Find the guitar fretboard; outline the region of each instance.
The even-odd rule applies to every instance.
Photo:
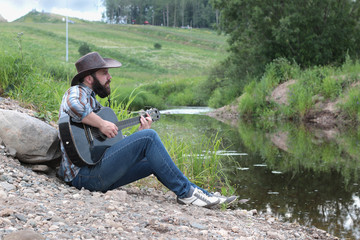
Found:
[[[138,116],[139,117],[134,117],[129,119],[123,120],[119,122],[115,123],[119,130],[125,129],[126,128],[137,124],[140,123],[140,117]]]

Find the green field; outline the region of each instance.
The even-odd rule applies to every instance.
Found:
[[[120,87],[119,92],[122,97],[130,94],[133,89],[142,86],[139,91],[143,91],[138,104],[151,105],[163,103],[170,105],[194,105],[204,103],[204,101],[194,101],[194,88],[208,77],[211,68],[227,56],[227,50],[226,37],[217,34],[216,32],[204,29],[183,29],[137,25],[113,25],[98,23],[81,23],[69,24],[69,61],[66,63],[66,28],[65,23],[0,23],[0,48],[1,54],[20,55],[21,51],[18,46],[21,46],[24,59],[30,59],[34,66],[46,72],[50,72],[55,80],[69,81],[75,73],[74,63],[80,56],[78,49],[83,43],[87,43],[93,51],[98,51],[102,56],[114,58],[122,62],[123,67],[119,69],[113,69],[109,72],[113,75],[112,87]],[[157,43],[162,46],[159,50],[153,46]],[[17,39],[18,33],[24,34]],[[61,71],[65,73],[57,73]]]
[[[226,41],[224,36],[219,36],[214,32],[207,30],[191,29],[179,29],[160,27],[132,25],[111,25],[96,23],[78,23],[69,25],[69,62],[65,61],[65,49],[66,35],[64,23],[40,23],[18,22],[18,23],[0,23],[0,96],[16,99],[26,106],[30,106],[37,111],[37,117],[49,121],[57,121],[59,108],[63,94],[70,85],[70,81],[76,72],[74,65],[75,61],[80,57],[79,48],[85,42],[89,45],[92,51],[98,51],[102,56],[114,58],[123,63],[123,68],[109,70],[113,77],[112,86],[114,90],[112,96],[117,101],[113,101],[111,106],[118,115],[119,120],[130,117],[129,110],[133,110],[138,107],[144,108],[150,105],[159,108],[176,103],[193,103],[198,93],[198,87],[208,76],[209,69],[226,57]],[[210,152],[216,152],[221,142],[221,138],[209,139],[204,136],[200,136],[200,143],[196,145],[181,141],[174,136],[161,136],[172,157],[192,181],[206,188],[219,190],[227,184],[226,180],[219,165],[219,156]],[[198,158],[205,149],[209,149],[208,156]],[[126,134],[131,134],[138,127],[125,130]],[[155,43],[161,44],[160,50],[154,47]],[[99,99],[104,106],[107,99]],[[136,95],[131,95],[135,88]]]

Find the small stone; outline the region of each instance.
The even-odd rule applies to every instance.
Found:
[[[242,210],[236,210],[235,214],[239,216],[245,216],[249,213],[248,212],[247,210],[240,209]]]
[[[218,230],[218,233],[222,236],[226,238],[228,237],[228,233],[225,229],[222,229]]]
[[[13,210],[9,209],[5,209],[1,211],[0,212],[0,217],[7,217],[13,214]]]
[[[1,190],[0,191],[0,199],[6,199],[7,197],[7,193],[5,191]]]
[[[34,228],[37,226],[37,221],[33,219],[31,219],[27,221],[27,224]]]
[[[58,227],[60,226],[55,225],[51,225],[49,229],[49,231],[55,231],[60,228]]]
[[[32,164],[31,169],[36,172],[40,172],[47,173],[51,171],[51,168],[46,165],[33,165]]]
[[[27,218],[23,215],[19,213],[16,213],[14,214],[17,219],[24,222],[27,222]]]
[[[125,191],[120,190],[122,191],[118,191],[118,196],[119,200],[125,202],[127,198],[127,192]]]
[[[206,230],[207,228],[207,227],[200,224],[196,222],[191,222],[193,223],[190,223],[192,227],[202,230]]]
[[[252,216],[258,215],[258,213],[256,209],[253,209],[249,211]]]
[[[268,219],[267,220],[268,223],[272,223],[275,222],[275,218],[273,217],[271,217]]]
[[[25,189],[23,192],[25,195],[30,194],[30,195],[36,193],[31,189]]]
[[[45,239],[42,235],[30,230],[21,230],[23,231],[18,231],[5,236],[4,239],[5,240],[43,240]]]
[[[7,182],[1,182],[0,185],[4,189],[8,192],[12,191],[13,190],[17,188],[14,186],[14,185]]]
[[[72,196],[74,200],[75,199],[80,199],[81,197],[81,195],[77,193]]]
[[[276,232],[273,232],[269,231],[268,233],[267,231],[267,235],[270,239],[285,240],[286,238],[280,234]]]
[[[16,153],[17,153],[16,149],[15,149],[11,147],[7,147],[7,151],[8,155],[12,157],[16,157]]]

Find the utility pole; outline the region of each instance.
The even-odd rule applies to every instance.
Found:
[[[66,62],[68,62],[68,16],[66,16]]]
[[[68,16],[66,16],[66,62],[68,62]],[[66,0],[66,8],[68,8],[68,0]]]

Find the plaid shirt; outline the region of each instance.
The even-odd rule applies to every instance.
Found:
[[[69,115],[74,122],[81,122],[83,118],[89,114],[94,111],[98,111],[101,107],[100,103],[96,99],[95,94],[92,89],[83,84],[79,84],[71,87],[66,92],[63,97],[59,112],[59,119],[65,115]],[[75,178],[79,171],[80,167],[75,166],[68,157],[66,153],[63,145],[61,141],[62,160],[60,166],[59,173],[58,171],[59,176],[63,178],[63,180],[67,182],[71,182]],[[59,136],[60,139],[60,133]]]

